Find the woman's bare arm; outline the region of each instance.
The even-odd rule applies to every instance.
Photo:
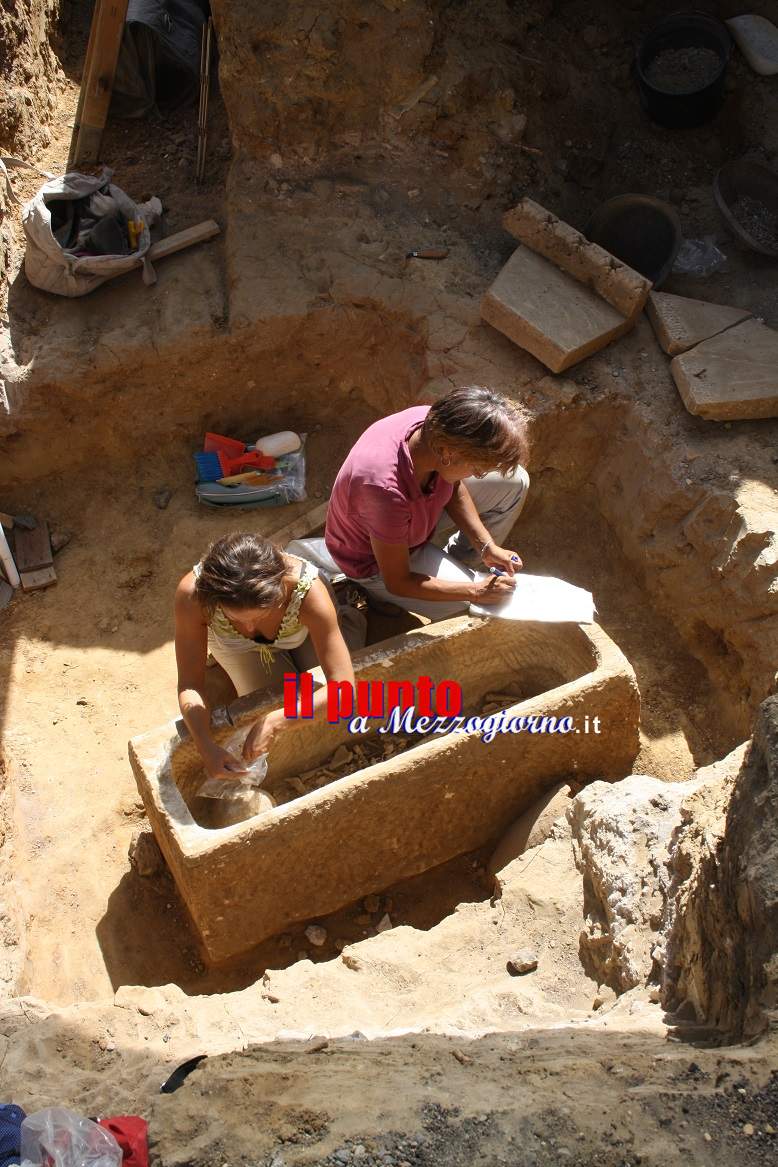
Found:
[[[301,604],[300,615],[301,622],[307,627],[320,664],[327,680],[348,682],[354,686],[354,670],[349,651],[339,626],[336,608],[325,586],[320,579],[315,579]],[[243,749],[243,757],[248,760],[268,751],[277,734],[289,727],[282,708],[273,711],[257,722],[247,736]],[[327,705],[327,687],[318,687],[313,698],[313,713],[315,718]]]
[[[510,576],[490,576],[489,580],[483,582],[461,583],[443,580],[411,570],[409,550],[406,546],[383,543],[371,538],[374,554],[386,587],[393,594],[411,599],[474,602],[481,604],[496,603],[512,592],[514,583]]]
[[[181,713],[210,777],[233,778],[242,771],[239,761],[227,751],[218,746],[212,737],[210,729],[210,711],[205,693],[205,665],[207,654],[207,625],[204,613],[194,594],[194,575],[190,573],[179,582],[174,601],[175,624],[175,646],[178,674],[178,696]]]
[[[464,482],[460,481],[456,485],[451,498],[445,509],[456,525],[467,537],[476,551],[480,552],[485,566],[494,566],[511,576],[524,565],[516,552],[499,546],[492,539],[489,532],[482,522],[472,497]]]

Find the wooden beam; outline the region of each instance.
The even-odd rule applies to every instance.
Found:
[[[327,514],[328,502],[323,502],[305,512],[277,531],[267,536],[272,541],[281,548],[294,540],[305,537],[325,523]]]
[[[221,229],[215,221],[209,220],[173,234],[153,244],[147,253],[148,258],[153,262],[164,258],[192,245],[205,241],[220,233]],[[144,261],[139,257],[128,270],[141,267]],[[122,272],[113,274],[110,279],[126,273]]]
[[[14,550],[14,556],[17,568],[22,576],[26,572],[34,572],[52,566],[53,560],[48,523],[43,520],[32,530],[15,529]]]
[[[56,573],[53,567],[47,567],[40,570],[25,573],[21,573],[21,584],[22,590],[26,592],[37,590],[51,586],[57,582],[57,578]]]
[[[103,132],[107,119],[126,16],[128,0],[98,0],[95,9],[82,82],[83,102],[80,98],[80,114],[77,140],[73,156],[73,164],[94,162],[98,160]]]
[[[68,157],[67,166],[68,171],[73,167],[83,111],[85,88],[84,84],[91,61],[93,52],[95,30],[98,23],[97,13],[102,0],[95,0],[95,6],[91,23],[82,73],[82,79],[74,121]]]
[[[209,239],[220,233],[220,226],[213,220],[207,220],[176,233],[152,244],[148,252],[148,258],[153,262],[166,257],[190,246]]]

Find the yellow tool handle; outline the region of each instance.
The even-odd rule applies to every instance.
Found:
[[[260,486],[270,484],[277,480],[281,475],[277,473],[270,474],[254,470],[241,473],[234,475],[221,478],[217,480],[218,484],[223,485],[243,484]]]

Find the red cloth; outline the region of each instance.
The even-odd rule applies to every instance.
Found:
[[[148,1126],[146,1120],[137,1116],[112,1116],[98,1118],[98,1123],[109,1131],[117,1141],[122,1150],[123,1156],[123,1162],[122,1167],[148,1167],[149,1160],[148,1149]]]

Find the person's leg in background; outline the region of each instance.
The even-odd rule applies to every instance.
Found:
[[[306,538],[293,541],[283,548],[283,552],[306,560],[318,568],[328,579],[343,578],[343,573],[330,555],[323,538]]]
[[[371,597],[385,603],[392,603],[403,609],[425,617],[431,621],[439,621],[467,611],[468,601],[431,601],[398,596],[388,590],[382,577],[378,576],[353,581]],[[472,583],[473,575],[445,552],[431,543],[427,543],[410,554],[410,571],[463,584]]]
[[[529,488],[529,475],[520,465],[512,474],[504,475],[493,471],[481,479],[471,478],[464,480],[481,518],[495,544],[502,546],[523,509]],[[452,521],[445,512],[438,524],[430,542],[410,554],[410,570],[438,578],[464,582],[472,582],[472,573],[466,568],[483,569],[478,548],[473,548],[468,538],[461,531],[455,531]],[[380,575],[354,581],[370,596],[382,602],[388,602],[434,621],[443,620],[467,610],[467,602],[442,602],[411,599],[390,593]],[[446,543],[444,535],[452,530],[453,534]],[[440,543],[445,543],[445,548],[441,550]]]
[[[286,553],[300,557],[317,567],[336,608],[341,631],[348,648],[352,652],[365,646],[367,632],[367,621],[365,615],[352,605],[340,603],[333,587],[331,581],[338,578],[342,580],[346,578],[329,553],[323,538],[294,540],[283,549]],[[307,662],[299,665],[300,671],[307,671],[319,664],[308,637],[298,649],[292,651],[296,654],[300,653],[299,660]]]
[[[345,642],[351,653],[364,646],[366,641],[367,627],[367,620],[364,613],[350,605],[336,605],[340,629]],[[300,672],[310,671],[320,664],[310,634],[298,647],[290,650],[288,654],[293,663],[293,671]]]
[[[511,474],[503,475],[496,471],[490,473],[481,478],[467,478],[464,482],[473,500],[480,517],[496,545],[503,547],[526,502],[530,479],[527,471],[519,465]],[[455,531],[445,544],[446,552],[460,562],[475,568],[481,567],[479,548],[473,548],[467,536],[462,531]],[[453,530],[452,520],[444,513],[433,536],[437,543],[446,532]]]

